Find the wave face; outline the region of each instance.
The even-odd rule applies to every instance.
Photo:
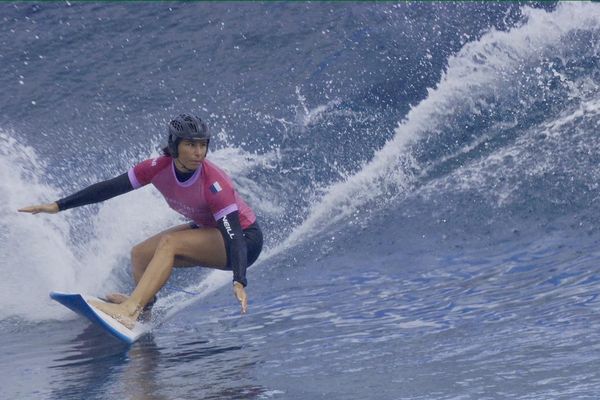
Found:
[[[362,363],[343,358],[352,343],[368,354],[372,342],[394,357],[372,360],[372,369],[387,378],[377,365],[396,365],[398,341],[413,342],[417,331],[438,353],[403,354],[408,365],[427,362],[442,369],[448,362],[501,374],[513,363],[525,365],[528,354],[501,354],[493,361],[470,354],[472,348],[484,354],[494,341],[505,350],[503,338],[518,334],[536,363],[535,342],[545,335],[558,342],[563,321],[576,332],[557,347],[580,345],[596,298],[599,229],[600,127],[600,4],[579,2],[551,3],[434,2],[391,4],[227,3],[67,4],[2,4],[0,80],[5,96],[0,96],[0,241],[2,280],[0,284],[0,332],[67,321],[73,316],[51,303],[46,294],[53,289],[94,293],[132,290],[128,252],[135,243],[182,221],[153,189],[145,188],[106,202],[50,216],[22,215],[14,210],[31,203],[53,201],[87,185],[123,173],[135,163],[158,154],[165,141],[165,122],[182,111],[205,117],[213,132],[209,157],[232,175],[240,192],[257,213],[266,235],[266,249],[249,276],[257,300],[252,328],[278,339],[290,330],[307,339],[298,344],[298,360],[320,366],[306,354],[319,353],[313,329],[331,333],[345,350],[332,350],[329,366],[340,373],[364,369]],[[156,306],[160,313],[173,316],[185,307],[208,307],[197,300],[232,302],[220,290],[231,280],[230,274],[190,269],[175,272]],[[547,398],[548,393],[586,393],[584,384],[572,392],[549,374],[547,391],[510,392],[514,398]],[[464,345],[470,322],[499,329]],[[301,378],[304,372],[279,359],[263,365],[283,365],[282,371]],[[220,307],[207,310],[227,322],[230,318]],[[273,339],[271,345],[285,354],[287,342]],[[339,303],[350,292],[357,303]],[[439,388],[440,398],[459,396]],[[245,338],[258,346],[262,341],[250,335]],[[222,333],[211,319],[202,322]],[[284,393],[298,393],[291,382]]]
[[[553,12],[524,8],[522,22],[509,30],[491,30],[448,57],[439,80],[417,104],[411,106],[384,144],[354,172],[342,174],[344,178],[325,187],[322,195],[311,207],[311,212],[285,243],[323,231],[339,231],[343,236],[348,223],[374,232],[383,225],[388,237],[438,236],[450,243],[470,242],[483,234],[489,244],[508,235],[527,231],[528,235],[539,236],[554,230],[591,235],[597,232],[598,143],[595,130],[600,112],[595,62],[598,58],[598,47],[594,44],[599,25],[596,5],[581,4],[574,7],[561,5]],[[361,252],[369,252],[370,245],[359,246]],[[343,238],[355,236],[354,231]]]
[[[600,101],[597,94],[598,20],[597,4],[542,5],[547,9],[476,3],[472,4],[358,5],[327,11],[299,3],[272,7],[214,5],[185,7],[153,5],[137,17],[128,7],[99,8],[82,4],[16,5],[11,11],[14,19],[29,21],[31,28],[10,33],[15,44],[5,53],[3,83],[14,96],[3,103],[2,162],[9,177],[2,181],[10,210],[28,202],[52,200],[90,183],[119,174],[135,162],[156,153],[164,141],[163,124],[174,113],[187,109],[209,118],[215,137],[212,158],[235,176],[242,193],[250,200],[264,222],[270,254],[289,258],[292,246],[319,242],[321,236],[341,235],[357,226],[375,231],[382,221],[388,221],[387,233],[395,237],[425,234],[466,241],[474,232],[531,230],[533,220],[540,230],[553,228],[555,223],[595,232],[598,142],[595,137]],[[138,207],[150,207],[158,218],[149,221],[129,210],[130,200],[115,199],[110,203],[68,212],[64,218],[35,219],[6,211],[3,248],[18,259],[23,257],[12,249],[28,229],[61,241],[50,250],[59,261],[59,281],[96,291],[126,264],[128,246],[177,219],[154,194],[133,194]],[[105,272],[72,280],[79,273],[82,253],[90,270]],[[486,15],[487,22],[457,23],[477,11]],[[186,10],[202,11],[202,22],[177,17]],[[144,34],[150,28],[164,31],[156,43]],[[47,270],[36,256],[22,265]],[[18,288],[24,283],[18,273],[5,289]],[[40,276],[41,292],[56,283]],[[228,29],[242,11],[246,22]],[[44,32],[45,24],[59,23],[61,29]],[[137,25],[121,23],[129,18],[140,20]],[[359,251],[378,251],[358,245]],[[107,239],[107,232],[122,232]],[[3,290],[12,299],[15,291]],[[161,15],[158,27],[152,20]]]

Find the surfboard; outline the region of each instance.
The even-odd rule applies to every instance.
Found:
[[[111,335],[119,340],[128,344],[132,344],[140,338],[140,337],[149,330],[144,328],[140,322],[131,330],[107,314],[89,304],[89,300],[104,301],[95,297],[77,293],[67,293],[52,291],[49,297],[68,308],[87,319],[107,333]]]

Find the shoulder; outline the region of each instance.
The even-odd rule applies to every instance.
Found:
[[[203,172],[204,184],[209,190],[213,195],[218,195],[219,197],[223,194],[233,192],[233,183],[229,176],[222,170],[213,163],[207,160],[203,161]]]
[[[157,157],[145,161],[149,161],[152,167],[160,168],[164,168],[172,163],[172,158],[169,156],[163,156],[165,155]]]
[[[161,170],[166,167],[170,165],[172,161],[172,158],[168,156],[159,156],[159,157],[148,159],[141,162],[137,164],[134,168],[139,169]]]
[[[172,162],[172,158],[168,156],[159,156],[159,157],[148,159],[139,163],[132,168],[130,170],[128,174],[134,188],[136,188],[147,184],[151,182],[154,176],[155,176],[169,166]]]
[[[203,167],[207,180],[214,179],[223,179],[229,181],[230,179],[226,172],[225,172],[215,164],[210,161],[205,159],[203,163]]]

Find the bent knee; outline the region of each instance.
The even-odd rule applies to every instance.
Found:
[[[176,244],[177,242],[173,235],[169,233],[168,233],[161,236],[157,244],[156,251],[165,251],[175,253],[176,248]]]
[[[140,243],[135,245],[134,245],[131,250],[131,256],[132,260],[137,260],[143,258],[145,258],[147,252],[146,247],[148,246],[144,246],[144,243]]]
[[[134,263],[137,262],[148,263],[155,253],[157,248],[157,242],[155,241],[153,242],[149,240],[137,244],[132,247],[131,252],[131,258]]]

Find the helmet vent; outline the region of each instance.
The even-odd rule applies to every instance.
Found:
[[[195,133],[198,133],[198,127],[195,120],[190,116],[188,115],[181,115],[184,117],[182,118],[187,124],[187,126],[189,130]]]
[[[188,127],[192,132],[197,133],[198,133],[198,130],[196,124],[192,123],[188,123]]]
[[[183,132],[184,129],[182,124],[178,121],[176,120],[172,120],[170,124],[175,130],[179,132]]]
[[[195,140],[202,139],[208,142],[210,139],[210,133],[207,126],[200,118],[185,114],[180,114],[179,116],[170,121],[168,127],[169,141],[175,141],[178,139],[188,139]]]

